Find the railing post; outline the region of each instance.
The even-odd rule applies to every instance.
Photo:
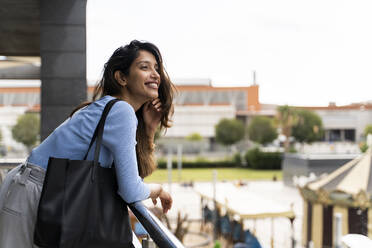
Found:
[[[172,194],[172,167],[173,169],[172,163],[173,165],[172,158],[172,152],[171,148],[168,149],[167,162],[168,178],[168,188],[169,186],[168,190],[169,194]]]
[[[178,144],[177,149],[177,158],[178,162],[177,160],[178,174],[178,182],[181,183],[182,177],[181,179],[182,165],[182,144]]]
[[[335,248],[341,248],[342,229],[342,214],[340,213],[335,213]]]
[[[213,223],[213,237],[215,242],[217,240],[218,232],[218,216],[217,218],[218,212],[217,208],[216,191],[217,175],[217,171],[215,170],[213,170],[213,198],[214,206]]]
[[[146,237],[142,240],[142,248],[157,248],[157,246],[156,246],[154,241],[148,236]]]

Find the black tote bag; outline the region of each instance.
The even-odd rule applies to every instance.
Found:
[[[105,121],[110,110],[113,105],[119,99],[113,99],[106,104],[100,120],[95,130],[87,152],[83,160],[73,160],[50,157],[39,204],[37,218],[34,235],[34,243],[40,247],[45,248],[105,248],[103,247],[118,248],[133,247],[132,242],[132,231],[130,227],[127,205],[117,193],[118,188],[114,165],[110,168],[105,168],[100,166],[98,161],[100,152]],[[93,161],[86,161],[89,150],[96,139],[96,145]]]

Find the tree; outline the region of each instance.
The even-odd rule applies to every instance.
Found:
[[[288,152],[289,150],[289,138],[291,137],[292,133],[292,128],[298,121],[297,113],[296,109],[287,105],[283,105],[285,106],[280,106],[277,108],[277,112],[276,121],[278,125],[281,129],[281,133],[286,136],[286,139],[284,143],[285,151]]]
[[[249,139],[258,143],[262,144],[266,144],[271,142],[276,139],[278,135],[275,127],[273,123],[272,119],[268,118],[269,117],[257,116],[259,117],[254,117],[248,127],[248,131]]]
[[[318,114],[315,113],[311,111],[303,109],[299,110],[297,110],[297,116],[298,120],[296,124],[292,126],[292,135],[297,141],[302,142],[310,143],[316,141],[321,140],[323,136],[323,132],[322,121]]]
[[[218,142],[224,145],[232,145],[241,140],[244,138],[245,130],[244,125],[240,120],[234,119],[222,119],[215,127],[215,135],[217,142]]]
[[[370,124],[366,126],[364,130],[364,134],[367,138],[368,134],[372,134],[372,124]]]
[[[12,127],[12,135],[14,139],[18,142],[23,143],[28,149],[29,150],[31,149],[33,145],[35,145],[39,137],[40,125],[40,121],[39,116],[33,113],[27,113],[18,117],[16,125]]]

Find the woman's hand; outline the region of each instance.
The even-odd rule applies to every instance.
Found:
[[[159,198],[160,199],[163,210],[163,213],[167,213],[170,208],[171,210],[173,200],[170,194],[164,190],[163,189],[161,185],[155,184],[150,184],[150,198],[151,198],[154,205],[158,204],[157,203],[157,198]]]
[[[161,204],[163,209],[163,213],[167,213],[169,209],[170,210],[171,209],[173,200],[172,199],[171,195],[167,192],[163,190],[161,194],[160,193],[159,197],[161,201]]]
[[[159,98],[157,98],[153,100],[145,103],[143,109],[143,115],[144,121],[146,125],[146,130],[147,134],[151,137],[153,137],[162,117],[162,113],[161,102]]]

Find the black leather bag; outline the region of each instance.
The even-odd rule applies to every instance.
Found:
[[[104,127],[105,120],[112,106],[119,99],[114,99],[107,103],[94,133],[87,152],[83,160],[73,160],[50,157],[39,204],[37,218],[34,235],[34,243],[38,246],[44,248],[102,248],[106,247],[115,248],[133,247],[132,242],[132,232],[130,225],[127,205],[117,193],[118,189],[114,166],[107,168],[101,167],[98,162]],[[86,158],[91,147],[96,139],[96,146],[94,156],[94,161],[87,161]]]

